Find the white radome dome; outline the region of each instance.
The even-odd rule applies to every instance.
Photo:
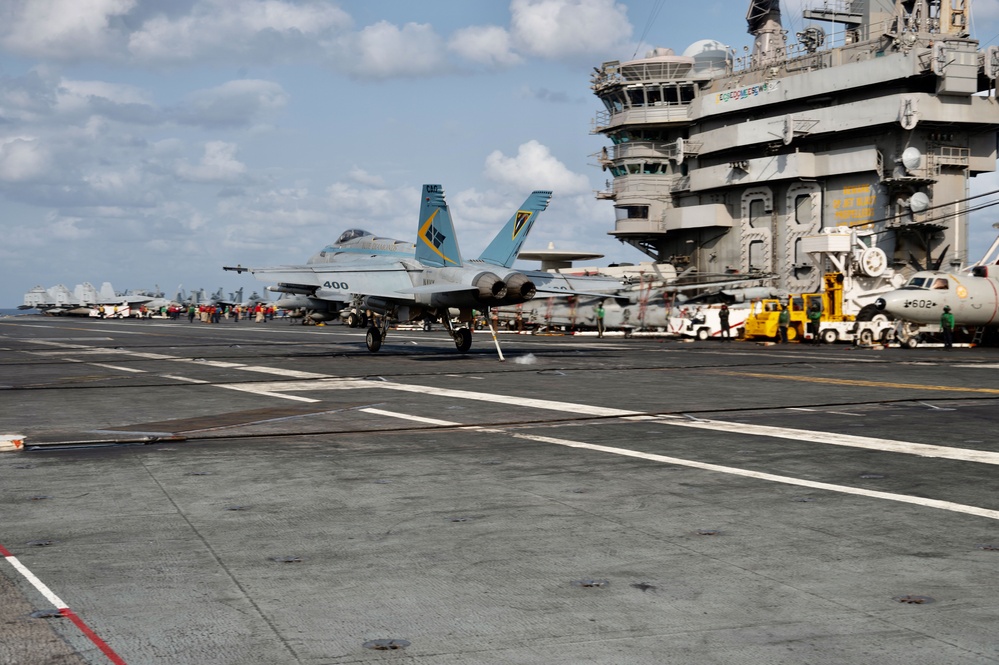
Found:
[[[694,73],[716,72],[720,75],[726,72],[729,56],[727,47],[719,41],[710,39],[704,39],[693,43],[683,52],[683,56],[693,57],[695,62]]]

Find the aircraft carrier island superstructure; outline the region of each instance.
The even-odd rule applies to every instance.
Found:
[[[821,3],[822,8],[804,11],[805,19],[833,26],[831,39],[818,25],[807,26],[788,45],[777,0],[750,1],[747,23],[756,43],[741,54],[713,40],[701,40],[680,55],[658,47],[639,60],[604,62],[592,77],[592,89],[604,104],[593,129],[613,142],[599,154],[600,163],[613,177],[597,197],[614,201],[617,222],[611,234],[662,262],[703,273],[774,274],[776,286],[793,293],[819,290],[823,271],[836,268],[836,257],[853,265],[857,279],[881,280],[942,259],[944,267],[958,267],[967,261],[968,178],[995,170],[999,110],[994,89],[999,63],[996,47],[982,51],[967,31],[971,0],[863,0]]]

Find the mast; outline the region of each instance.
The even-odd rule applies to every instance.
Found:
[[[755,37],[752,58],[752,66],[765,66],[783,61],[786,41],[781,22],[780,7],[779,0],[751,0],[747,15],[748,33]]]

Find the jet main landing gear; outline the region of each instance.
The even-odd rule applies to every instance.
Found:
[[[459,328],[454,331],[453,338],[456,347],[459,352],[464,353],[470,349],[472,342],[472,332],[467,328]]]
[[[466,327],[459,328],[455,328],[451,321],[448,313],[444,312],[440,317],[441,320],[455,344],[456,348],[459,352],[464,353],[470,349],[472,342],[472,333],[470,329]]]
[[[366,343],[367,347],[370,352],[376,352],[380,349],[382,341],[382,335],[380,331],[377,327],[373,326],[367,330],[366,337]]]

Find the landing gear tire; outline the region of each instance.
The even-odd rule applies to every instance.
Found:
[[[360,319],[357,314],[353,313],[349,313],[346,319],[347,326],[351,328],[355,328],[359,327],[360,323]]]
[[[860,332],[858,338],[860,345],[869,346],[873,344],[873,334],[871,330],[865,329]]]
[[[827,329],[820,332],[821,341],[826,344],[833,344],[837,342],[838,338],[838,334],[836,330],[832,329]]]
[[[464,353],[470,349],[472,342],[472,332],[467,328],[460,328],[455,330],[453,338],[457,349],[459,352]]]
[[[906,339],[902,345],[901,344],[902,348],[910,349],[914,349],[918,347],[919,343],[919,339],[917,335],[912,335]]]
[[[699,341],[704,341],[708,339],[710,335],[709,334],[709,330],[706,328],[699,328],[696,333],[696,339]]]
[[[370,352],[376,352],[380,349],[382,341],[382,336],[380,330],[376,327],[372,327],[367,330],[366,339],[366,343],[367,347]]]

